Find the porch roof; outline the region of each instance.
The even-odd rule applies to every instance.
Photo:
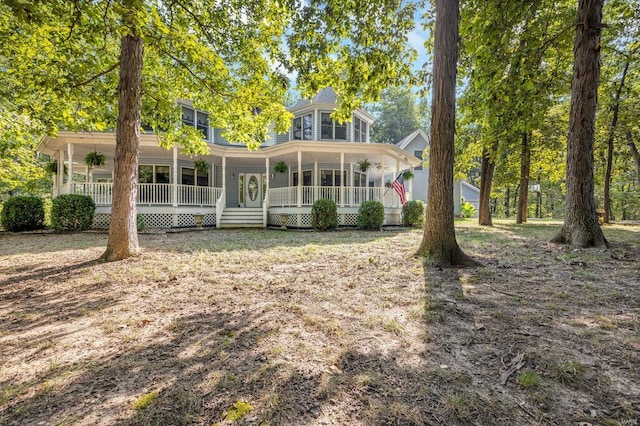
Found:
[[[209,155],[199,156],[214,164],[221,164],[223,158],[234,159],[234,163],[244,165],[264,165],[265,158],[269,158],[272,163],[282,161],[292,164],[296,164],[299,151],[303,162],[338,163],[343,153],[345,164],[358,162],[366,158],[372,165],[372,169],[383,167],[388,170],[394,170],[398,161],[402,168],[420,166],[421,160],[392,144],[316,141],[291,141],[250,151],[245,146],[224,146],[208,144],[210,151]],[[37,151],[51,155],[58,151],[65,151],[68,144],[73,145],[74,162],[80,164],[86,154],[95,150],[102,151],[107,158],[114,156],[116,140],[114,133],[89,133],[59,132],[56,137],[47,136],[38,144]],[[140,157],[158,158],[172,156],[171,151],[159,146],[159,139],[157,135],[149,133],[142,133],[140,139]],[[192,160],[191,155],[179,154],[178,159]]]

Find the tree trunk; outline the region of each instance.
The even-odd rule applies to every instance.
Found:
[[[139,250],[136,221],[136,203],[138,172],[138,154],[141,118],[141,105],[142,65],[143,45],[142,38],[137,35],[125,35],[121,41],[120,72],[118,89],[119,101],[119,107],[116,134],[116,146],[114,166],[114,177],[111,216],[107,248],[102,258],[108,261],[121,260],[138,254]]]
[[[521,158],[521,165],[519,189],[519,199],[517,213],[516,223],[520,224],[527,221],[528,196],[530,165],[530,143],[529,136],[525,131],[522,135]]]
[[[486,226],[492,226],[492,221],[490,205],[490,200],[492,184],[492,180],[495,168],[495,162],[491,159],[497,148],[497,142],[489,150],[483,149],[481,168],[480,194],[479,207],[479,225]]]
[[[633,141],[631,132],[628,128],[626,131],[626,135],[627,143],[632,153],[635,162],[638,182],[640,183],[640,154],[634,142]]]
[[[509,218],[510,208],[510,187],[508,187],[506,188],[505,197],[505,204],[504,202],[505,210],[505,217]]]
[[[593,150],[595,129],[595,117],[597,105],[597,92],[600,69],[599,55],[600,51],[600,39],[603,0],[579,0],[576,33],[574,44],[574,69],[572,83],[572,96],[567,147],[566,174],[566,207],[564,225],[557,235],[551,241],[570,244],[581,247],[604,246],[608,247],[608,243],[598,223],[594,193],[594,154]]]
[[[448,267],[456,265],[473,265],[477,263],[464,254],[457,244],[454,225],[453,180],[455,111],[455,98],[457,63],[459,4],[458,0],[435,0],[436,20],[433,69],[433,91],[431,129],[428,201],[423,239],[417,254],[426,257],[431,265]]]
[[[628,57],[624,67],[620,82],[615,94],[613,109],[613,114],[607,141],[607,160],[604,181],[604,185],[603,208],[604,208],[603,223],[610,223],[610,217],[611,206],[610,195],[610,190],[613,156],[615,132],[617,124],[619,112],[621,94],[623,89],[631,58]]]

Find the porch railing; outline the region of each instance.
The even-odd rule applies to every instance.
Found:
[[[329,199],[334,201],[338,206],[357,207],[363,202],[373,200],[382,201],[385,207],[399,207],[400,205],[398,196],[393,189],[374,187],[354,187],[302,186],[300,206],[309,206],[313,204],[315,200],[322,199]],[[298,187],[285,187],[281,188],[270,188],[268,194],[269,206],[274,207],[289,207],[298,205]]]
[[[157,184],[138,184],[137,199],[137,204],[142,205],[173,205],[174,201],[174,191],[177,191],[177,204],[181,206],[214,206],[222,192],[221,188],[195,186],[187,185]],[[109,206],[112,202],[112,183],[86,183],[74,182],[72,185],[72,193],[91,196],[97,206]],[[60,189],[60,193],[66,193],[66,185]]]

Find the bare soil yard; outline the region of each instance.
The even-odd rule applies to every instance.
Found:
[[[302,425],[579,424],[637,425],[640,420],[640,226],[607,225],[605,232],[612,250],[578,250],[546,243],[560,225],[534,222],[521,227],[503,222],[484,230],[469,222],[459,222],[458,239],[464,250],[485,265],[475,269],[427,271],[412,254],[421,239],[421,230],[322,233],[272,230],[229,230],[140,235],[143,255],[126,261],[105,264],[95,261],[104,250],[107,235],[98,233],[64,235],[0,234],[0,424],[176,424]]]

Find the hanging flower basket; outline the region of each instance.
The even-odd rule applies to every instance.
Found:
[[[194,167],[197,171],[205,173],[206,171],[207,173],[209,169],[209,165],[206,161],[202,160],[195,160],[194,163]]]
[[[50,174],[56,174],[57,172],[57,161],[50,161],[44,165],[45,171]]]
[[[402,173],[403,180],[407,180],[405,181],[411,180],[414,178],[414,174],[411,170],[407,170]]]
[[[274,165],[274,171],[278,173],[287,173],[288,169],[288,165],[284,162],[282,160]]]
[[[367,160],[369,159],[363,159],[357,163],[361,171],[362,172],[366,172],[369,168],[371,165],[371,163]]]
[[[96,151],[87,154],[84,159],[85,164],[90,167],[100,167],[104,165],[106,160],[105,155]]]

